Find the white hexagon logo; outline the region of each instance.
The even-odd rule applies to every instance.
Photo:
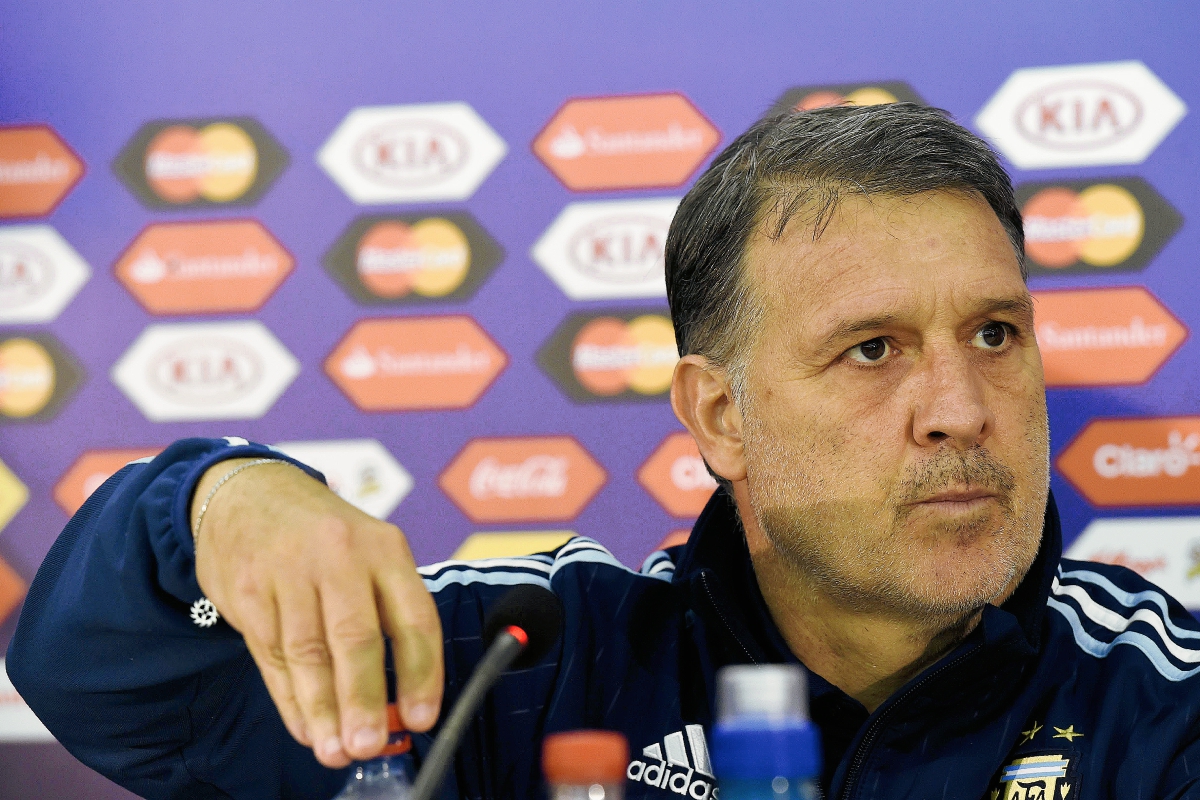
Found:
[[[157,324],[148,326],[112,369],[111,379],[149,420],[156,422],[255,419],[266,413],[299,372],[299,363],[265,326],[256,321],[184,324]]]
[[[1128,567],[1159,586],[1189,609],[1200,609],[1200,517],[1142,517],[1138,518],[1110,518],[1093,520],[1065,553],[1065,558],[1095,561]]]
[[[1015,166],[1024,169],[1142,163],[1187,112],[1184,102],[1139,60],[1095,64],[1016,69],[975,118],[977,126]]]
[[[322,472],[325,476],[329,487],[345,500],[366,513],[380,519],[386,519],[413,489],[413,478],[378,440],[371,439],[288,442],[275,445],[275,449]]]
[[[318,152],[317,161],[353,201],[362,204],[404,203],[410,202],[464,200],[470,197],[507,153],[506,144],[466,102],[359,107],[350,112]]]
[[[532,248],[532,257],[570,299],[577,300],[665,297],[664,252],[667,233],[680,198],[569,203]]]
[[[48,225],[26,225],[0,228],[0,324],[53,322],[90,278],[91,272],[89,265],[54,228]]]

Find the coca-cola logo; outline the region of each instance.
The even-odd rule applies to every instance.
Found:
[[[469,488],[472,497],[478,500],[502,499],[547,498],[562,497],[568,488],[568,458],[545,455],[535,455],[517,463],[504,463],[493,457],[483,458],[470,473]]]
[[[445,179],[461,170],[469,158],[469,144],[467,138],[455,128],[430,120],[408,120],[382,125],[371,130],[360,138],[354,148],[355,162],[361,170],[375,180],[394,186],[410,187],[434,184]]]
[[[179,343],[166,349],[149,361],[147,368],[150,384],[162,394],[174,401],[186,404],[211,405],[234,402],[245,397],[255,390],[263,378],[265,366],[261,358],[254,350],[233,339],[213,337]]]
[[[1124,138],[1137,128],[1143,117],[1143,106],[1137,95],[1121,86],[1106,82],[1090,80],[1077,80],[1050,85],[1035,93],[1017,106],[1016,123],[1018,131],[1029,140],[1048,147],[1065,150],[1084,150],[1105,147]]]
[[[13,242],[9,242],[0,247],[0,309],[11,309],[23,306],[45,295],[53,286],[55,273],[53,261],[39,250]]]
[[[663,219],[644,216],[618,216],[598,220],[580,229],[568,242],[568,253],[579,270],[588,275],[613,283],[631,283],[645,280],[663,271],[664,249],[669,222]]]

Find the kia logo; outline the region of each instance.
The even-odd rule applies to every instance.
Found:
[[[214,338],[184,342],[166,350],[147,365],[151,382],[161,393],[178,402],[206,405],[235,401],[252,392],[263,378],[264,366],[260,357],[251,349],[232,339]]]
[[[1136,129],[1143,116],[1143,105],[1136,95],[1121,86],[1101,81],[1078,80],[1051,85],[1032,95],[1018,106],[1016,112],[1017,129],[1029,140],[1048,147],[1069,150],[1083,150],[1104,147],[1122,139]]]
[[[613,217],[599,220],[580,229],[567,246],[573,261],[582,272],[603,280],[620,283],[630,283],[644,280],[663,270],[663,253],[668,224],[665,220],[648,217]]]
[[[0,309],[9,309],[22,306],[43,295],[50,289],[54,281],[54,268],[52,262],[40,251],[13,243],[8,243],[4,246],[0,246]]]
[[[469,146],[465,137],[454,128],[429,120],[411,120],[382,125],[369,131],[359,139],[354,149],[356,162],[360,169],[376,180],[393,185],[408,186],[435,184],[459,171],[466,164],[469,154]]]

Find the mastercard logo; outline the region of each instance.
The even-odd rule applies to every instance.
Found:
[[[580,401],[660,399],[668,394],[675,365],[679,358],[672,324],[666,313],[659,311],[623,311],[597,314],[582,313],[571,316],[560,326],[539,352],[538,361],[543,370],[573,399]]]
[[[461,300],[469,297],[503,259],[503,250],[475,219],[463,211],[434,216],[408,215],[373,215],[360,218],[351,224],[325,256],[327,272],[355,299],[370,304],[402,304],[441,300]]]
[[[0,218],[38,217],[49,214],[82,178],[85,170],[84,163],[49,125],[0,127]]]
[[[38,333],[0,339],[0,421],[42,421],[53,417],[66,399],[79,384],[82,372],[74,358],[49,334]]]
[[[910,102],[924,104],[924,100],[907,84],[902,82],[889,81],[869,84],[846,84],[799,86],[788,89],[774,104],[769,115],[843,105],[866,106],[899,102]]]
[[[1031,274],[1060,274],[1065,272],[1130,271],[1144,267],[1179,227],[1182,221],[1178,213],[1141,178],[1126,178],[1099,182],[1044,183],[1021,186],[1017,193],[1025,227],[1027,259]]]
[[[116,173],[142,201],[152,208],[179,208],[230,205],[248,205],[256,202],[287,165],[287,153],[258,122],[249,118],[195,120],[160,120],[143,126],[114,162]]]

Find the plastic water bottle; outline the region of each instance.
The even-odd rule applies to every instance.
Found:
[[[543,773],[550,787],[549,800],[623,800],[625,775],[629,759],[628,742],[622,734],[610,731],[592,730],[580,730],[547,735],[543,742],[542,761]]]
[[[388,742],[379,756],[371,761],[357,762],[353,765],[347,784],[334,800],[407,800],[411,795],[412,782],[414,775],[410,752],[412,745],[410,735],[402,729],[397,707],[393,704],[388,704]]]
[[[717,719],[712,732],[712,761],[718,782],[720,800],[816,800],[820,796],[817,784],[821,759],[817,732],[808,719],[805,675],[797,665],[740,665],[722,668],[718,674]]]

